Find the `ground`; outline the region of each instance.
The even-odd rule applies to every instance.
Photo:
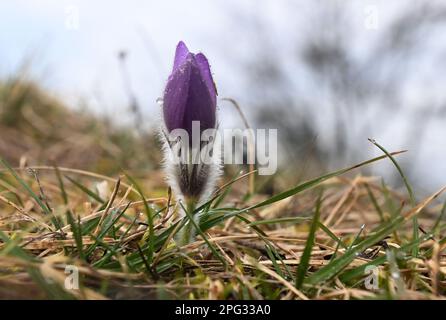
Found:
[[[397,161],[404,153],[389,153],[382,147],[383,155],[335,172],[317,174],[304,180],[289,181],[280,173],[266,181],[248,168],[227,169],[210,201],[195,211],[201,216],[196,239],[190,244],[178,246],[174,236],[188,219],[180,216],[181,209],[166,185],[160,163],[160,154],[154,133],[136,134],[84,113],[70,111],[55,99],[49,97],[33,84],[16,79],[0,85],[0,129],[3,135],[0,145],[2,167],[0,173],[0,298],[55,299],[375,299],[444,299],[446,285],[445,230],[442,189],[421,200],[413,193]],[[384,183],[386,177],[362,176],[361,169],[378,161],[393,161],[407,188],[393,190]]]

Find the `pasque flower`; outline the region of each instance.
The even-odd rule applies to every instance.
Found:
[[[192,152],[187,152],[187,157],[180,157],[180,161],[173,161],[178,154],[184,152],[183,146],[197,148],[192,142],[197,121],[200,136],[205,129],[216,129],[216,105],[217,91],[213,79],[208,61],[204,54],[200,53],[196,54],[190,52],[183,42],[178,43],[176,50],[173,68],[166,85],[163,100],[163,111],[164,125],[162,129],[164,142],[166,177],[178,201],[183,202],[188,213],[194,214],[194,220],[199,220],[199,214],[194,213],[198,204],[204,202],[213,191],[217,179],[220,174],[220,155],[218,147],[214,147],[214,141],[210,139],[207,143],[200,140],[198,144],[199,149],[204,147],[210,150],[214,161],[207,163],[190,161]],[[181,244],[186,244],[193,240],[195,230],[185,216],[185,225],[177,238]],[[180,141],[172,138],[177,128],[187,133],[189,141]]]
[[[200,121],[200,130],[215,128],[216,122],[216,100],[217,92],[213,80],[207,58],[202,53],[194,54],[189,51],[185,44],[181,41],[177,46],[172,73],[169,77],[164,93],[163,106],[164,119],[166,127],[169,132],[175,129],[183,129],[187,131],[191,137],[192,131],[192,121]]]

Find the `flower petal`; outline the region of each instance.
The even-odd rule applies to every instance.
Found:
[[[216,112],[215,97],[212,97],[207,85],[207,80],[204,78],[199,64],[195,57],[188,57],[186,62],[191,64],[191,69],[189,83],[189,93],[187,99],[186,113],[184,114],[183,123],[183,128],[187,130],[191,135],[192,121],[200,121],[200,129],[203,130],[211,128],[215,128],[216,116],[215,117]]]
[[[183,41],[180,41],[177,46],[176,49],[174,61],[174,64],[172,72],[175,72],[177,68],[179,68],[185,61],[189,53],[190,53],[187,47]]]
[[[207,59],[204,54],[200,53],[197,53],[195,57],[198,64],[203,77],[206,82],[206,84],[213,100],[214,104],[216,104],[216,98],[217,92],[215,84],[213,80],[209,64]]]
[[[178,128],[182,128],[184,114],[186,111],[187,102],[189,91],[191,64],[184,61],[182,65],[178,66],[169,78],[164,92],[163,107],[164,118],[167,130],[171,131]]]
[[[215,128],[216,118],[216,91],[207,59],[203,54],[196,54],[190,53],[184,43],[180,42],[177,46],[173,70],[168,80],[164,94],[163,112],[166,128],[169,132],[175,129],[185,129],[192,138],[192,121],[200,121],[200,131],[211,128]]]

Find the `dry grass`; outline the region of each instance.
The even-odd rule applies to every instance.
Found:
[[[70,112],[31,85],[13,82],[0,86],[0,104],[1,157],[18,166],[11,170],[6,161],[0,173],[0,298],[59,299],[157,299],[161,298],[214,299],[444,299],[446,264],[443,214],[445,210],[437,198],[442,190],[413,205],[404,192],[391,191],[378,177],[364,177],[357,173],[346,178],[341,172],[314,180],[312,184],[301,183],[284,193],[266,194],[258,190],[254,193],[248,192],[250,174],[237,178],[224,177],[218,195],[205,207],[198,212],[202,215],[200,226],[206,236],[206,241],[200,236],[187,246],[177,247],[172,237],[187,219],[179,218],[176,201],[171,198],[158,167],[159,159],[154,141],[135,136],[124,130],[114,130],[104,121]],[[66,266],[76,266],[80,274],[80,290],[66,289]],[[379,288],[366,288],[370,273],[366,266],[375,267]],[[284,179],[279,175],[272,180]],[[152,141],[149,147],[144,141]]]

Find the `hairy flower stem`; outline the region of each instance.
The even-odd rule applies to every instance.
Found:
[[[177,243],[179,246],[183,246],[188,244],[192,242],[196,236],[196,232],[194,224],[190,221],[188,216],[192,216],[197,225],[199,224],[198,214],[194,214],[194,211],[196,207],[196,203],[195,199],[188,199],[186,203],[186,209],[188,213],[189,214],[185,216],[186,222],[186,223],[182,229],[178,232],[177,237]]]

